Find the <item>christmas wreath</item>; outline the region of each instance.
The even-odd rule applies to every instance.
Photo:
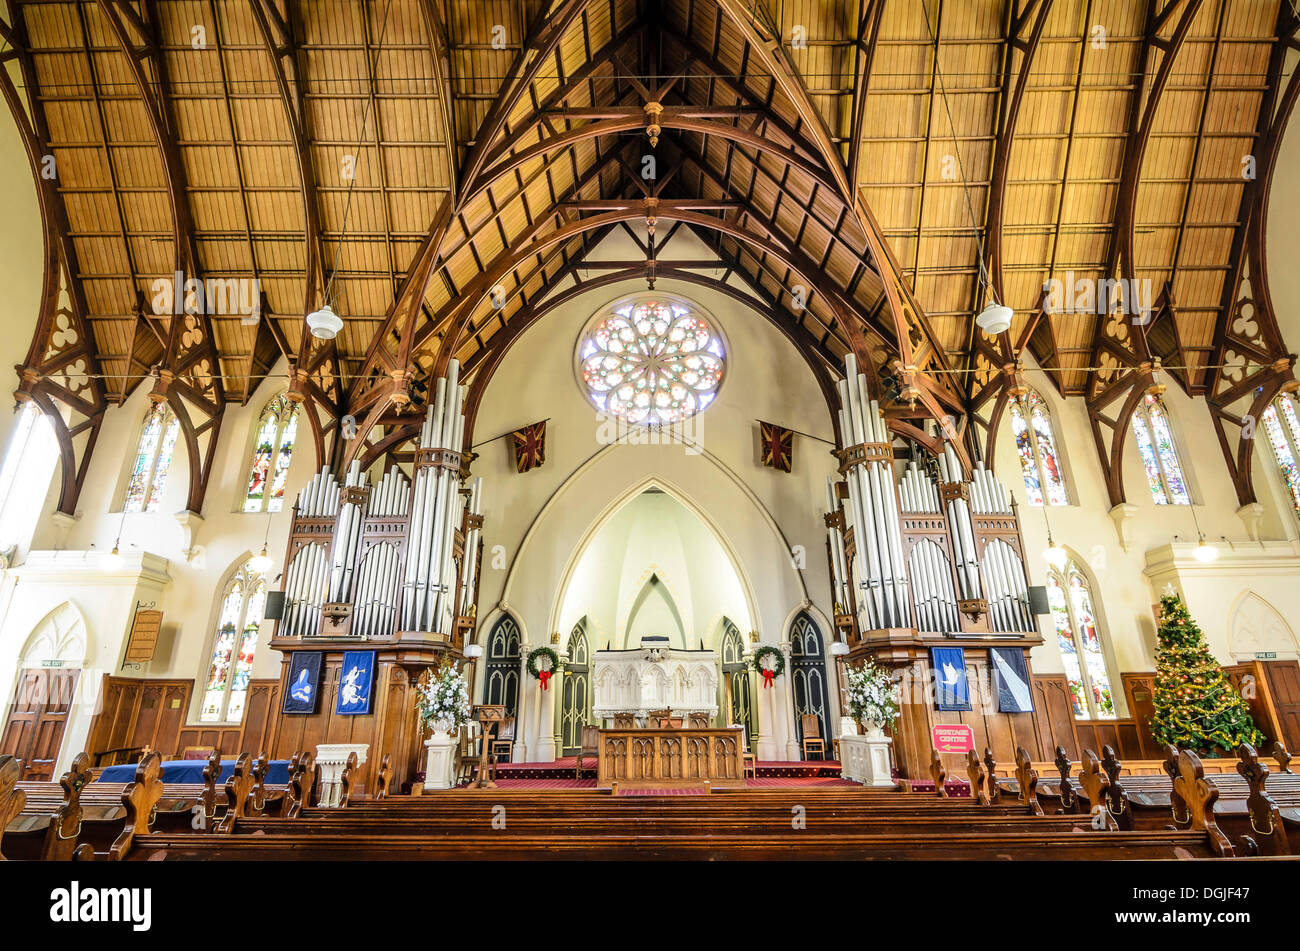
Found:
[[[548,689],[548,682],[550,678],[559,667],[559,656],[551,647],[541,646],[531,651],[527,656],[526,669],[529,674],[540,681],[543,690]],[[538,667],[538,662],[541,657],[549,658],[549,667]]]
[[[783,673],[785,665],[784,656],[777,648],[770,646],[766,646],[756,649],[753,658],[753,667],[763,678],[763,685],[771,688],[775,677]],[[769,656],[774,658],[770,666],[764,663],[764,659]]]

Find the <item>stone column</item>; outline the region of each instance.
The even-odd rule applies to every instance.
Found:
[[[526,651],[522,651],[519,663],[518,686],[516,697],[516,705],[515,742],[512,752],[511,761],[515,763],[527,762],[527,745],[525,739],[526,728],[529,724],[530,715],[528,699],[528,688],[531,680],[526,670]]]
[[[780,649],[785,660],[785,675],[777,680],[784,682],[780,685],[783,691],[782,720],[784,725],[786,761],[798,761],[801,757],[794,705],[792,655],[792,644],[789,640],[781,641]]]

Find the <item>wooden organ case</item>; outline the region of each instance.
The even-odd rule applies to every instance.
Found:
[[[283,609],[270,645],[283,654],[279,696],[286,697],[295,653],[320,652],[320,679],[312,712],[277,712],[268,734],[271,756],[282,759],[324,743],[368,744],[364,780],[369,790],[383,754],[389,754],[392,787],[399,788],[423,768],[422,727],[417,716],[415,690],[423,673],[447,657],[459,661],[475,624],[482,545],[481,479],[469,480],[468,455],[444,447],[460,443],[462,393],[451,379],[445,391],[460,396],[430,405],[410,478],[395,464],[373,485],[355,462],[341,485],[327,468],[316,475],[297,498],[286,550]],[[368,713],[336,713],[345,653],[359,650],[374,651],[373,676]]]
[[[836,451],[841,480],[828,480],[826,526],[836,629],[850,650],[840,661],[853,667],[868,659],[891,671],[903,685],[899,717],[891,730],[895,763],[902,778],[927,779],[932,747],[932,726],[969,724],[977,748],[991,747],[998,759],[1014,760],[1016,746],[1039,749],[1034,713],[1000,713],[991,668],[990,647],[1022,650],[1027,678],[1032,676],[1028,651],[1043,642],[1029,604],[1027,563],[1017,507],[1011,494],[981,463],[967,480],[951,446],[924,469],[914,461],[898,468],[892,440],[875,401],[866,399],[866,387],[850,356],[847,380],[841,384],[841,430],[846,440],[863,440]],[[972,710],[942,712],[935,707],[932,647],[964,648]]]

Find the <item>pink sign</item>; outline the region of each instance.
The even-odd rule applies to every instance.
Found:
[[[937,725],[932,727],[932,741],[934,749],[941,753],[948,753],[965,754],[974,748],[974,738],[972,728],[968,725]]]

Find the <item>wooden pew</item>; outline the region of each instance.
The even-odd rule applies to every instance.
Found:
[[[156,806],[162,795],[164,787],[160,777],[161,767],[161,755],[155,751],[145,756],[137,767],[134,781],[122,792],[122,802],[126,809],[124,828],[109,850],[107,856],[110,861],[122,860],[130,850],[135,836],[148,834],[154,820]]]
[[[16,788],[22,769],[20,761],[11,755],[3,754],[0,758],[0,861],[6,860],[3,849],[5,831],[11,820],[22,812],[26,804],[26,796],[23,790]]]

